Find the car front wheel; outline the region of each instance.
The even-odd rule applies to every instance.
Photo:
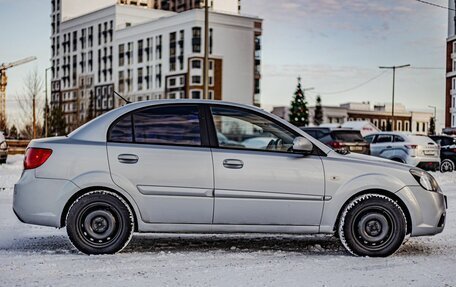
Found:
[[[407,228],[407,223],[406,218],[402,209],[395,201],[388,197],[377,194],[367,194],[358,197],[351,201],[345,208],[342,213],[339,224],[338,231],[339,237],[342,244],[349,252],[356,256],[385,257],[393,254],[400,248],[406,236]]]
[[[120,251],[130,242],[134,229],[134,218],[131,210],[127,203],[120,197],[113,192],[105,191],[93,191],[79,197],[70,207],[66,219],[67,232],[70,240],[77,249],[86,254],[112,254]]]

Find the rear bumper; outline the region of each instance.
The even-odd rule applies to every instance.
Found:
[[[411,223],[412,229],[411,236],[421,236],[438,234],[442,232],[445,226],[446,216],[446,198],[442,193],[432,192],[426,190],[419,186],[406,186],[395,194],[404,202],[408,209],[411,219]]]
[[[34,174],[35,170],[26,170],[23,174],[19,181],[14,185],[13,207],[13,211],[21,222],[32,224],[56,227],[61,227],[61,218],[64,207],[73,194],[78,190],[77,186],[70,181],[66,180],[48,179],[35,178]]]
[[[437,171],[439,169],[440,165],[440,163],[438,162],[429,162],[426,161],[418,163],[417,167],[423,169],[423,170],[432,171]]]
[[[414,166],[415,166],[424,170],[435,171],[439,169],[440,165],[440,158],[436,157],[435,158],[431,157],[409,157],[407,163],[408,164]]]

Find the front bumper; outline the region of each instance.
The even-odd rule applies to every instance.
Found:
[[[434,235],[442,232],[445,226],[447,204],[445,195],[441,193],[428,191],[419,186],[406,186],[397,192],[396,195],[404,202],[408,209],[411,219],[411,237],[417,236]]]
[[[13,211],[21,222],[32,224],[56,227],[61,227],[61,218],[64,207],[73,194],[78,191],[78,187],[70,181],[66,180],[35,178],[35,170],[26,170],[14,187],[13,206]]]

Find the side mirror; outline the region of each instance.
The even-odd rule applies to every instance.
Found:
[[[300,153],[306,154],[310,154],[313,150],[313,145],[307,138],[303,137],[298,137],[294,139],[293,144],[293,151]]]

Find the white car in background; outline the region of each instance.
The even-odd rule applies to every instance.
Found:
[[[3,132],[1,130],[0,133],[0,164],[2,164],[6,163],[7,158],[8,154],[8,145],[7,145],[5,137]]]
[[[371,144],[370,147],[371,155],[384,158],[418,167],[425,170],[430,170],[434,171],[439,169],[440,163],[440,148],[431,138],[421,135],[416,135],[399,132],[381,132],[366,136],[365,139]]]

